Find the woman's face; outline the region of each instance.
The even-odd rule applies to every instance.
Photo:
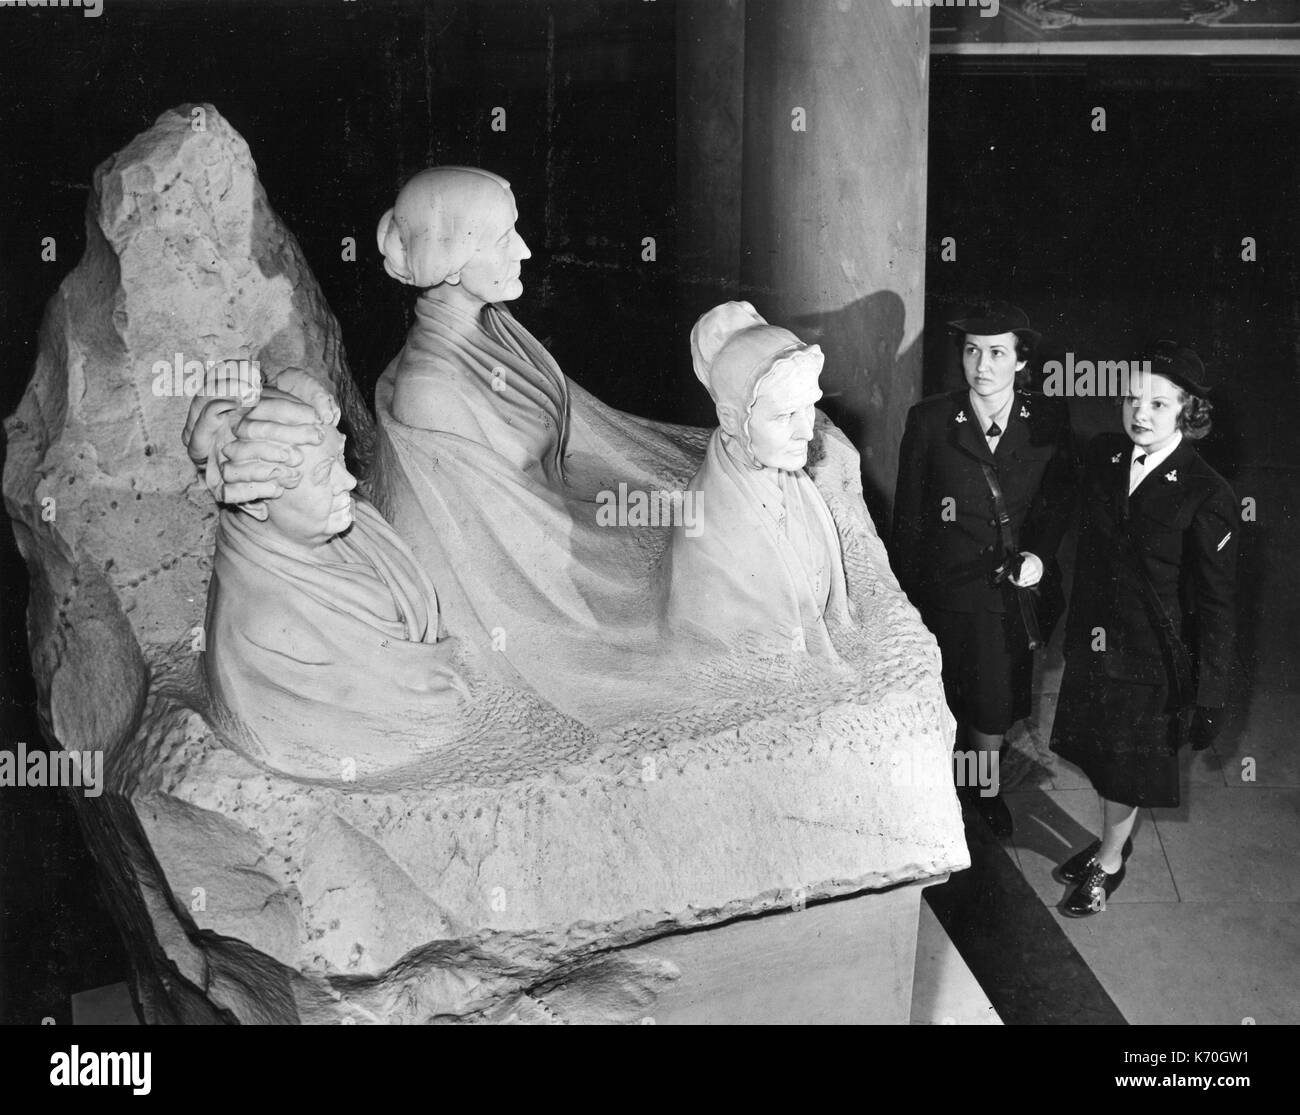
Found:
[[[778,375],[770,378],[771,387],[762,387],[749,415],[749,450],[753,457],[765,467],[794,471],[802,469],[807,462],[808,446],[813,434],[815,415],[814,405],[823,395],[814,378],[805,373],[797,377]]]
[[[286,488],[281,496],[267,501],[268,521],[287,540],[304,546],[315,547],[323,544],[349,527],[353,520],[351,492],[358,482],[348,471],[344,462],[344,438],[336,429],[327,428],[321,445],[302,445],[301,481],[295,488]]]
[[[1123,401],[1123,419],[1125,431],[1135,445],[1149,452],[1157,452],[1171,442],[1178,431],[1178,419],[1186,400],[1186,395],[1179,387],[1159,374],[1138,374],[1131,379],[1129,395]]]
[[[1016,359],[1016,337],[1014,333],[986,336],[967,334],[964,339],[962,355],[964,373],[969,386],[973,392],[983,398],[999,396],[1014,388],[1015,374],[1025,366],[1025,361]]]
[[[476,247],[468,263],[461,268],[459,285],[463,293],[478,302],[495,303],[517,299],[523,293],[520,262],[531,257],[531,252],[515,227],[517,212],[512,193],[504,189],[496,194],[489,210],[485,213],[476,238]]]

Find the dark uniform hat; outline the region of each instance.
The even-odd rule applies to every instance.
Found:
[[[948,327],[958,333],[980,336],[993,336],[1011,332],[1026,341],[1032,348],[1040,339],[1040,333],[1030,327],[1027,315],[1018,307],[1006,301],[990,301],[973,306],[964,318],[947,322]]]
[[[1202,398],[1206,397],[1212,388],[1204,365],[1194,350],[1171,340],[1160,340],[1146,346],[1140,359],[1151,362],[1151,373],[1160,375],[1192,394]]]

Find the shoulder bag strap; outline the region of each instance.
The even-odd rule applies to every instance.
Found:
[[[988,462],[982,460],[980,464],[992,498],[1004,557],[1004,563],[1010,563],[1019,558],[1019,551],[1009,514],[995,468]],[[1043,644],[1032,590],[1013,585],[1030,651],[1039,649]],[[1011,567],[1007,564],[1004,569]]]

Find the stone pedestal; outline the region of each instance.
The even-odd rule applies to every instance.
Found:
[[[656,1024],[906,1025],[911,1019],[919,908],[924,887],[942,878],[721,926],[702,933],[681,934],[628,950],[628,956],[650,956],[672,962],[683,974],[663,989],[648,1018]]]

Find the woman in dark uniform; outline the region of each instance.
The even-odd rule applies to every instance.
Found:
[[[1175,807],[1180,803],[1177,749],[1187,735],[1196,749],[1208,746],[1217,730],[1226,694],[1234,637],[1238,503],[1227,482],[1204,462],[1192,446],[1211,429],[1204,368],[1193,350],[1162,340],[1147,353],[1151,373],[1135,375],[1122,408],[1125,435],[1099,435],[1090,446],[1082,489],[1083,509],[1077,564],[1066,634],[1066,659],[1051,747],[1086,773],[1102,799],[1103,835],[1059,867],[1058,876],[1075,886],[1062,911],[1074,917],[1100,912],[1123,879],[1138,807]]]
[[[1015,585],[1060,594],[1055,555],[1073,507],[1074,466],[1068,414],[1063,401],[1019,389],[1036,334],[1022,310],[1002,301],[986,305],[948,326],[959,336],[967,388],[925,399],[910,409],[901,445],[891,550],[899,581],[940,643],[947,700],[960,725],[955,758],[959,795],[978,810],[998,836],[1011,835],[1011,815],[998,794],[997,760],[1006,730],[1029,712],[1032,665],[1029,637]],[[980,775],[992,774],[992,785],[971,783],[972,758]]]

